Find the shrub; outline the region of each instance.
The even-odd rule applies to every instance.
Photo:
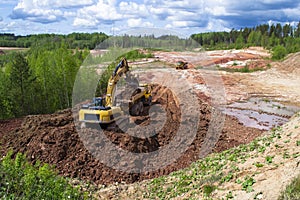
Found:
[[[47,164],[42,164],[38,161],[35,165],[31,165],[26,159],[25,155],[18,153],[15,157],[15,159],[12,159],[13,152],[9,152],[0,162],[0,199],[84,199],[84,194],[79,191],[79,188],[75,188],[70,185],[65,178],[58,176],[51,166]]]
[[[272,59],[274,60],[278,60],[282,59],[287,55],[287,51],[286,48],[280,45],[279,45],[275,47],[274,46],[272,53]]]
[[[278,200],[283,200],[287,199],[294,200],[299,200],[300,198],[300,175],[297,175],[299,176],[295,178],[291,183],[291,184],[286,187],[285,191],[282,192]]]

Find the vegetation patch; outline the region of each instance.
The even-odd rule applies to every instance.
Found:
[[[285,199],[294,200],[299,200],[300,198],[300,175],[297,175],[299,176],[295,178],[286,188],[281,194],[278,200],[287,200]]]
[[[221,71],[233,72],[248,73],[252,73],[252,72],[265,70],[265,68],[259,67],[254,68],[250,68],[248,67],[250,66],[246,65],[240,68],[233,68],[223,67],[217,66],[217,69]]]
[[[274,160],[275,156],[267,153],[272,148],[276,148],[276,143],[283,143],[288,140],[282,140],[283,134],[283,127],[275,127],[270,132],[270,134],[260,138],[255,139],[250,143],[245,145],[241,145],[235,148],[229,149],[217,154],[212,154],[207,157],[192,163],[190,167],[179,171],[174,172],[167,176],[156,178],[142,186],[136,186],[134,195],[141,194],[146,199],[151,199],[155,198],[164,199],[180,198],[187,199],[197,199],[201,198],[206,199],[214,199],[219,192],[223,193],[224,197],[227,199],[231,199],[235,198],[234,191],[230,191],[225,194],[222,187],[228,183],[235,185],[234,188],[239,188],[247,193],[253,193],[253,198],[259,199],[263,195],[261,191],[255,191],[256,175],[263,172],[265,169],[277,167],[285,163],[275,163]],[[293,153],[279,149],[283,157],[280,159],[291,159],[299,156],[299,153]],[[289,188],[285,194],[286,196],[296,192],[299,185],[299,176],[297,180],[293,182],[293,189]],[[251,172],[244,174],[243,167],[245,162],[248,162],[253,164],[247,167],[252,168]],[[258,161],[251,162],[251,159],[258,158],[256,157],[265,158]],[[278,155],[276,160],[281,158]]]
[[[15,159],[12,159],[12,152],[9,152],[0,162],[0,198],[3,199],[58,199],[86,199],[88,196],[82,192],[81,192],[79,188],[76,188],[70,185],[66,179],[57,175],[53,168],[47,164],[42,164],[38,162],[33,166],[26,160],[25,155],[18,153],[15,157]]]

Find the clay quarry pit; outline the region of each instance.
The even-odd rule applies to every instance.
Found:
[[[241,144],[248,143],[260,135],[266,130],[286,123],[293,114],[300,110],[300,72],[299,68],[300,54],[290,55],[284,62],[272,62],[267,58],[271,55],[264,49],[254,47],[250,49],[206,52],[205,59],[196,52],[155,52],[155,58],[130,62],[134,72],[138,74],[143,82],[151,81],[152,75],[154,76],[158,68],[175,74],[187,81],[198,96],[200,118],[196,135],[193,141],[186,151],[173,163],[155,171],[140,173],[131,173],[121,172],[111,168],[102,163],[93,156],[90,151],[86,149],[82,139],[93,144],[97,139],[98,129],[86,129],[78,133],[78,124],[74,121],[71,108],[53,114],[29,116],[20,119],[6,120],[0,121],[1,156],[4,156],[10,148],[15,152],[25,153],[30,161],[34,164],[37,160],[54,165],[60,174],[67,177],[75,178],[101,185],[108,185],[118,182],[132,183],[165,175],[188,166],[193,162],[199,159],[199,152],[208,129],[213,106],[203,76],[212,76],[217,73],[224,87],[226,102],[222,111],[226,116],[225,121],[221,134],[211,152],[219,152]],[[176,104],[176,99],[170,89],[157,84],[154,89],[153,102],[165,109],[167,119],[164,125],[155,136],[144,139],[137,138],[124,133],[109,131],[103,131],[107,138],[118,147],[133,153],[152,152],[169,143],[175,136],[183,109]],[[249,68],[261,66],[262,70],[250,73],[228,72],[221,70],[210,70],[217,66],[221,68],[234,68],[243,67],[247,64]],[[177,70],[173,67],[179,59],[190,63],[187,70]],[[150,118],[133,119],[146,129]],[[125,164],[129,167],[136,167],[137,163],[133,160]],[[148,69],[144,76],[143,69]]]

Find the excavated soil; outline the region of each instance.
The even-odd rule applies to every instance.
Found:
[[[16,128],[21,126],[23,119],[24,118],[18,118],[20,119],[15,118],[17,119],[5,120],[0,120],[0,138],[4,137],[4,135],[16,129]],[[1,152],[1,147],[0,150]]]
[[[59,173],[64,176],[106,185],[118,182],[123,182],[130,183],[161,176],[186,167],[199,158],[199,152],[203,141],[206,135],[210,120],[211,112],[211,108],[207,102],[199,101],[201,112],[200,119],[197,133],[195,139],[186,151],[173,163],[163,168],[156,171],[144,173],[129,173],[117,171],[105,165],[93,157],[91,153],[86,149],[82,139],[96,146],[105,145],[95,139],[100,135],[99,130],[88,128],[83,130],[80,134],[77,132],[78,124],[74,121],[71,109],[64,110],[50,115],[41,115],[27,116],[20,125],[20,121],[1,121],[0,125],[1,129],[0,133],[1,149],[1,154],[5,155],[8,150],[12,149],[14,153],[19,152],[25,153],[30,161],[34,163],[38,160],[55,166]],[[120,148],[128,151],[138,153],[143,152],[152,152],[169,143],[174,137],[180,123],[181,109],[176,106],[176,99],[170,90],[160,86],[155,87],[153,100],[154,104],[159,104],[166,110],[167,116],[166,122],[162,129],[154,136],[145,139],[134,137],[122,132],[104,131],[104,133],[109,140]],[[221,135],[213,150],[215,152],[219,152],[237,145],[251,141],[262,133],[259,129],[245,127],[234,118],[227,116]],[[146,126],[149,121],[149,117],[145,116],[144,118],[134,118],[135,122]],[[126,164],[132,167],[138,164],[133,161]],[[96,140],[98,144],[94,144]]]

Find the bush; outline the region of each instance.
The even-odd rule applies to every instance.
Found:
[[[272,57],[273,60],[278,60],[282,59],[287,55],[287,51],[285,47],[279,45],[273,48]]]
[[[281,195],[278,200],[283,200],[287,199],[292,200],[299,200],[300,198],[300,175],[297,176],[299,177],[297,177],[293,180],[291,184],[286,187],[285,191],[282,192]]]
[[[137,49],[132,51],[131,51],[127,53],[124,55],[128,60],[132,60],[144,58],[152,58],[154,57],[153,54],[149,53],[146,54]]]
[[[14,159],[12,159],[13,152],[9,152],[0,162],[0,199],[84,199],[84,194],[80,192],[78,188],[74,188],[68,183],[66,179],[57,175],[53,168],[46,164],[41,165],[38,161],[33,167],[26,159],[25,155],[18,153]]]

